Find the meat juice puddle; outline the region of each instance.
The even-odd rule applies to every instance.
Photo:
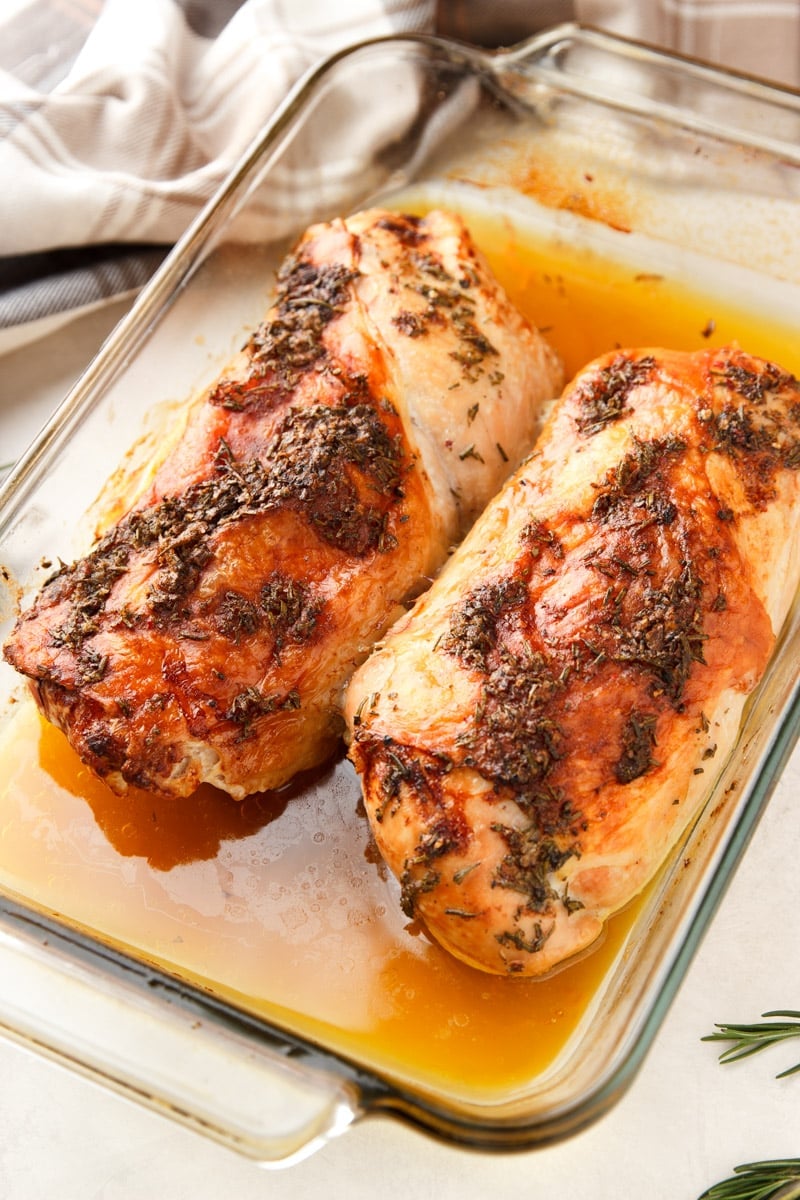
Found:
[[[598,946],[580,960],[543,981],[497,978],[467,967],[437,947],[399,910],[399,889],[373,852],[355,773],[342,761],[277,793],[236,802],[208,787],[183,801],[132,790],[119,798],[84,768],[62,735],[43,721],[26,698],[0,735],[0,888],[285,1028],[396,1076],[462,1099],[494,1099],[527,1086],[552,1065],[575,1031],[622,951],[641,906],[636,903],[610,920]],[[672,283],[661,274],[526,238],[484,211],[469,222],[496,272],[520,308],[548,332],[570,375],[592,358],[616,346],[644,345],[696,349],[733,340],[797,373],[789,327],[733,309],[716,297]]]

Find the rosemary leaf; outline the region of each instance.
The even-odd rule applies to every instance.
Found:
[[[697,1200],[800,1200],[800,1157],[742,1164],[734,1168],[734,1174],[729,1178],[713,1185],[703,1193]]]
[[[800,1010],[772,1010],[762,1014],[762,1021],[750,1024],[737,1024],[717,1023],[714,1032],[703,1037],[703,1041],[729,1042],[731,1044],[720,1055],[720,1063],[727,1063],[739,1060],[785,1040],[793,1038],[800,1038]],[[797,1064],[779,1073],[776,1078],[782,1078],[800,1072],[800,1061]],[[782,1018],[779,1020],[770,1020],[770,1018]]]

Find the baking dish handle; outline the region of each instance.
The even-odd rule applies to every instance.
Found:
[[[198,989],[186,988],[156,971],[148,972],[148,988],[142,989],[142,966],[110,950],[99,964],[80,936],[44,918],[39,925],[12,902],[3,901],[0,919],[0,1033],[51,1058],[267,1166],[286,1166],[309,1154],[347,1127],[360,1112],[358,1088],[342,1077],[333,1077],[289,1050],[282,1034],[283,1052],[265,1028],[261,1037],[253,1037],[253,1022],[242,1016],[241,1027]]]

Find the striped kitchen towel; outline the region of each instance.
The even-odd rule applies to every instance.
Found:
[[[301,74],[331,52],[370,36],[434,29],[435,0],[202,0],[4,0],[0,17],[0,315],[0,329],[35,321],[47,314],[79,308],[138,288],[221,182]]]

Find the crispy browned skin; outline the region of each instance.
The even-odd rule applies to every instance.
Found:
[[[328,756],[340,738],[342,685],[382,631],[439,566],[451,545],[532,443],[542,403],[561,388],[559,367],[541,337],[510,307],[458,218],[439,212],[422,219],[373,211],[311,228],[281,269],[276,304],[229,371],[190,407],[185,427],[142,495],[82,560],[59,571],[20,620],[4,651],[7,659],[30,678],[43,713],[65,730],[84,761],[118,790],[128,783],[185,795],[207,780],[238,796],[278,785]]]
[[[549,971],[593,942],[607,917],[630,901],[651,878],[695,813],[736,736],[743,704],[765,667],[798,582],[800,384],[783,370],[731,348],[690,355],[657,350],[615,352],[586,368],[566,390],[533,454],[488,508],[428,593],[395,628],[351,681],[347,701],[353,760],[361,774],[371,823],[380,851],[402,884],[402,903],[451,952],[486,971],[534,976]]]

